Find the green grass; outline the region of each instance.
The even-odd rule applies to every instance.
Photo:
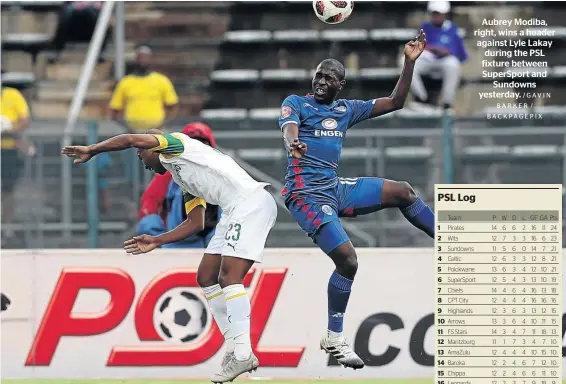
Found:
[[[120,380],[103,379],[87,380],[58,380],[54,379],[50,380],[38,379],[40,380],[28,379],[3,379],[1,384],[178,384],[182,383],[195,384],[211,384],[210,381],[184,380],[179,379],[175,380],[128,380],[124,379]],[[348,380],[262,380],[238,379],[232,383],[245,382],[249,384],[255,382],[265,382],[271,384],[334,384],[338,383],[351,384],[431,384],[432,379],[386,379]]]

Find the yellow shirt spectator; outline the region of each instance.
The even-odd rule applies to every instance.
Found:
[[[1,97],[1,106],[0,104],[2,119],[2,130],[1,149],[12,149],[16,148],[16,140],[10,133],[10,131],[17,131],[23,123],[29,119],[29,108],[25,99],[18,89],[3,87]]]
[[[143,131],[153,128],[159,128],[164,122],[166,115],[165,107],[175,106],[178,102],[178,97],[170,80],[165,76],[159,73],[152,72],[145,76],[129,75],[123,78],[118,84],[111,99],[109,107],[115,111],[124,111],[124,118],[132,131]]]

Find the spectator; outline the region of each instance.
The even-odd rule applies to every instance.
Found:
[[[440,76],[442,80],[441,96],[444,109],[452,108],[460,79],[460,64],[469,58],[462,39],[458,33],[458,27],[447,18],[451,4],[447,1],[430,1],[427,6],[431,16],[431,20],[423,23],[420,28],[426,33],[427,45],[425,50],[415,65],[411,89],[417,103],[430,104],[427,91],[422,80],[424,74],[432,77]]]
[[[52,64],[57,61],[67,42],[71,41],[88,42],[91,40],[103,2],[101,1],[66,1],[62,6],[59,15],[59,19],[52,45],[55,52],[55,56],[49,59]],[[109,39],[109,33],[107,32],[100,51],[99,59],[99,63],[103,62],[102,56]]]
[[[26,139],[21,137],[23,130],[29,126],[29,107],[24,97],[17,89],[2,86],[1,91],[1,116],[2,114],[1,129],[2,134],[1,141],[1,166],[2,216],[4,223],[9,224],[13,223],[15,204],[14,198],[15,196],[14,191],[16,186],[24,171],[24,164],[23,157],[27,155],[33,155],[35,151],[34,147],[28,143]],[[12,237],[14,232],[9,229],[4,231],[5,237]]]
[[[165,75],[151,71],[152,50],[148,47],[142,46],[136,50],[136,63],[134,72],[121,79],[116,86],[109,105],[111,119],[121,122],[122,116],[129,133],[140,133],[152,128],[163,128],[166,119],[175,119],[178,106],[178,97],[172,83]],[[134,168],[137,163],[134,149],[126,151],[122,151],[127,179],[131,181]]]
[[[162,128],[166,119],[170,120],[176,117],[178,105],[178,97],[170,80],[164,75],[151,70],[152,50],[145,46],[137,48],[136,57],[136,65],[133,73],[120,80],[115,89],[110,102],[110,112],[112,120],[119,120],[122,114],[129,132],[142,132],[152,128]]]
[[[181,189],[172,179],[171,175],[168,171],[165,175],[156,175],[146,189],[141,199],[140,220],[138,227],[138,234],[149,234],[155,236],[173,229],[187,218]],[[205,229],[199,233],[183,241],[163,246],[178,248],[205,248],[212,237],[220,216],[220,209],[214,205],[207,204],[205,215]],[[211,128],[204,124],[197,122],[186,125],[182,132],[193,138],[213,147],[217,147]]]

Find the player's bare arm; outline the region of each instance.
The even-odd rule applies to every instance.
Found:
[[[299,141],[298,135],[299,129],[297,123],[288,123],[283,127],[284,135],[284,140],[285,146],[287,150],[292,156],[296,158],[300,158],[306,153],[307,149],[307,145]]]
[[[158,139],[154,136],[150,134],[124,134],[115,136],[104,141],[90,146],[67,146],[62,149],[61,154],[75,158],[74,163],[84,163],[91,159],[95,155],[103,152],[118,151],[134,147],[140,149],[149,149],[157,147],[159,143]]]
[[[403,108],[405,102],[409,92],[412,80],[414,67],[415,62],[424,50],[426,46],[426,36],[422,28],[419,35],[416,38],[405,45],[404,52],[405,58],[403,70],[395,88],[389,97],[381,98],[376,99],[374,106],[372,110],[371,117],[377,117]]]
[[[203,230],[205,226],[205,208],[200,206],[191,210],[186,219],[174,229],[161,235],[157,236],[143,235],[134,237],[131,239],[124,242],[124,248],[126,252],[135,255],[149,252],[162,245],[177,242],[185,239]]]

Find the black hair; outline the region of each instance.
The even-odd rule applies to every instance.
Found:
[[[339,61],[335,59],[330,58],[324,60],[319,64],[322,66],[326,66],[328,67],[338,75],[338,79],[341,81],[345,79],[345,69],[342,63]]]

